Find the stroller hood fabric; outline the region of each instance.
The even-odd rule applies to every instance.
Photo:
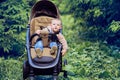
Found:
[[[59,18],[60,17],[59,12],[56,6],[51,2],[47,0],[41,0],[43,1],[39,1],[35,4],[34,4],[32,8],[30,17],[29,22],[30,22],[32,18],[39,16],[44,15],[56,18]]]

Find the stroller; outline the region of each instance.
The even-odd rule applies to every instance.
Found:
[[[23,66],[23,80],[30,78],[28,79],[30,80],[34,80],[35,78],[35,76],[42,75],[50,75],[52,76],[52,80],[57,80],[58,78],[59,73],[62,72],[63,72],[63,75],[66,79],[67,75],[67,71],[63,70],[62,69],[62,55],[61,53],[62,47],[61,43],[57,40],[56,40],[58,47],[56,54],[57,55],[50,55],[50,49],[51,48],[47,47],[49,43],[48,40],[50,36],[57,36],[53,34],[47,34],[49,35],[43,34],[43,35],[42,39],[44,47],[42,57],[38,58],[35,51],[34,46],[36,39],[37,37],[38,39],[38,35],[34,34],[36,30],[41,29],[44,27],[48,26],[49,23],[50,25],[51,20],[55,18],[61,19],[60,18],[59,12],[57,8],[51,1],[45,0],[40,0],[42,1],[38,1],[32,8],[30,17],[28,26],[27,27],[26,45],[27,53],[28,60],[24,61]],[[64,65],[68,64],[67,63],[66,59],[64,62]],[[63,30],[59,31],[62,32],[62,31]]]

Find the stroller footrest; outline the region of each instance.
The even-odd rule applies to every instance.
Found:
[[[53,61],[54,61],[55,58],[47,56],[41,56],[43,57],[38,58],[40,57],[36,57],[32,60],[35,62],[38,63],[49,63]]]

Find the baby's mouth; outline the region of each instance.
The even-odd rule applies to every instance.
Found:
[[[55,29],[57,29],[56,26]]]

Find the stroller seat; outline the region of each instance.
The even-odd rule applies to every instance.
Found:
[[[34,61],[42,63],[44,62],[47,63],[45,62],[50,62],[54,60],[56,56],[57,55],[51,55],[50,52],[50,48],[48,46],[49,44],[48,39],[48,35],[41,35],[44,37],[42,38],[44,49],[43,50],[42,57],[38,58],[36,53],[34,47],[31,48],[31,56],[33,60]],[[40,29],[41,30],[46,27],[50,24],[52,19],[54,19],[54,18],[46,16],[39,16],[41,17],[36,17],[31,20],[30,25],[30,36],[32,36],[35,32],[35,31]],[[31,46],[35,46],[33,45],[35,44],[38,37],[39,36],[36,36],[32,39]]]
[[[41,16],[39,17],[33,18],[30,23],[30,36],[32,36],[35,32],[36,30],[43,29],[43,28],[48,26],[50,23],[53,18],[54,20],[54,18],[46,16]],[[36,41],[36,39],[35,37],[32,41],[32,45],[34,45]],[[45,44],[43,45],[47,45],[49,44]],[[47,42],[46,41],[46,43],[47,43]]]
[[[37,56],[34,48],[31,48],[31,56],[34,62],[35,61],[37,63],[49,63],[53,61],[55,59],[56,55],[51,55],[50,52],[50,48],[44,48],[43,51],[42,55],[43,53],[42,57],[38,58]]]
[[[26,44],[27,56],[27,60],[24,61],[23,68],[23,80],[29,79],[30,80],[34,80],[35,78],[35,76],[40,75],[50,75],[52,76],[52,80],[57,80],[58,78],[59,73],[61,72],[65,73],[62,75],[65,77],[67,77],[67,71],[63,70],[62,69],[62,55],[61,51],[62,49],[62,45],[57,39],[56,43],[57,41],[57,48],[58,48],[55,55],[51,55],[50,52],[49,43],[48,38],[49,40],[49,35],[47,34],[44,35],[43,33],[42,37],[43,47],[44,47],[42,56],[38,58],[38,57],[35,50],[34,46],[36,42],[36,41],[39,37],[40,36],[36,35],[32,38],[32,37],[35,33],[36,30],[43,29],[45,27],[49,26],[49,25],[54,18],[56,18],[60,19],[60,16],[59,11],[55,5],[49,0],[42,0],[38,1],[35,5],[33,5],[30,16],[27,28],[26,39]],[[57,37],[52,35],[51,35],[53,37]]]

